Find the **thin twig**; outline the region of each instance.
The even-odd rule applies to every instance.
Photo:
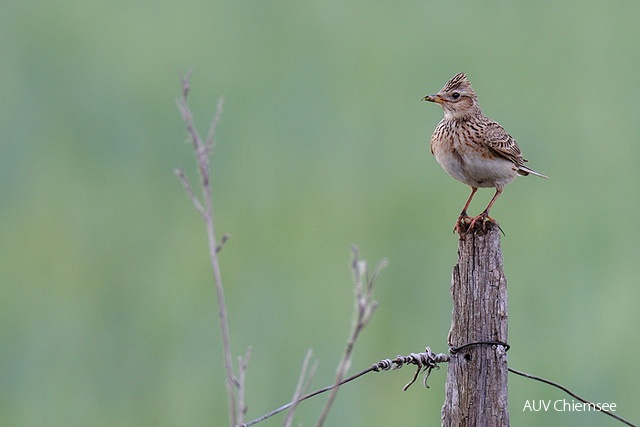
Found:
[[[206,220],[206,213],[199,200],[195,194],[192,189],[189,181],[183,169],[175,168],[174,172],[181,182],[184,188],[192,203],[196,209],[201,215]]]
[[[567,388],[557,383],[547,379],[516,370],[512,368],[508,368],[509,371],[513,373],[524,377],[542,382],[557,388],[563,391],[571,396],[592,407],[598,411],[610,416],[619,421],[625,424],[634,427],[638,426],[617,415],[609,411],[604,409],[593,403],[579,396]]]
[[[217,104],[216,108],[216,112],[211,122],[207,136],[206,143],[207,148],[208,146],[209,153],[212,153],[215,147],[216,140],[215,138],[215,134],[218,125],[220,121],[223,109],[224,98],[220,97]]]
[[[238,398],[238,418],[237,423],[244,423],[244,417],[247,411],[247,407],[245,399],[245,379],[249,361],[252,352],[252,348],[253,347],[249,346],[246,352],[244,357],[238,357],[238,378],[236,383]]]
[[[377,306],[377,302],[372,299],[372,294],[374,282],[380,271],[386,265],[385,261],[378,263],[371,279],[368,278],[367,265],[366,261],[359,260],[358,248],[354,246],[352,248],[353,257],[352,268],[354,276],[356,310],[356,319],[351,333],[348,339],[347,344],[338,368],[334,385],[316,425],[318,427],[322,427],[326,419],[338,392],[339,387],[350,365],[353,351],[356,341],[360,333],[370,320]]]
[[[215,140],[215,130],[220,118],[222,103],[218,101],[218,107],[210,126],[209,135],[204,143],[194,125],[192,113],[188,105],[187,99],[190,88],[189,77],[191,72],[181,76],[182,96],[176,103],[191,139],[201,180],[201,186],[203,201],[199,201],[192,190],[188,180],[182,171],[176,172],[196,209],[201,215],[205,223],[210,259],[217,297],[218,311],[222,333],[223,348],[226,373],[226,386],[228,398],[230,426],[238,424],[239,410],[237,406],[235,389],[236,383],[233,373],[233,367],[228,320],[218,256],[218,245],[215,232],[212,193],[209,176],[209,154]]]
[[[308,374],[307,371],[309,362],[313,353],[312,349],[308,349],[307,353],[306,353],[296,387],[292,398],[291,405],[283,423],[283,427],[290,427],[293,421],[295,410],[301,398],[308,388],[317,368],[317,360],[314,364]]]

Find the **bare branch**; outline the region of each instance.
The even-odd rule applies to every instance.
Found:
[[[191,75],[191,71],[185,75],[181,75],[182,95],[176,102],[176,104],[181,114],[182,118],[185,123],[196,153],[199,153],[202,145],[202,140],[193,123],[193,117],[188,104],[187,100],[190,89],[190,84],[189,80]]]
[[[207,136],[206,142],[205,143],[207,147],[207,150],[210,154],[215,148],[216,142],[215,135],[218,125],[220,121],[223,108],[223,103],[224,99],[222,96],[218,101],[218,103],[216,108],[216,112],[211,122]]]
[[[316,425],[318,427],[323,426],[337,394],[341,382],[350,366],[353,350],[357,339],[360,333],[370,320],[377,306],[377,302],[372,299],[372,295],[374,280],[378,277],[380,270],[387,264],[383,262],[378,263],[371,280],[368,278],[367,263],[359,259],[359,252],[357,247],[353,245],[352,249],[353,257],[352,268],[354,276],[355,297],[356,307],[356,317],[352,331],[348,339],[347,344],[338,368],[335,382],[324,408]]]
[[[249,346],[246,352],[244,357],[238,357],[238,368],[239,372],[237,382],[236,384],[238,396],[238,412],[237,423],[244,423],[244,417],[247,411],[247,407],[245,401],[245,377],[248,366],[249,360],[252,352],[252,348],[253,347]]]
[[[292,423],[295,410],[303,394],[308,388],[317,368],[317,360],[314,364],[308,374],[307,373],[309,362],[313,353],[312,349],[308,349],[307,353],[306,353],[296,387],[292,398],[291,405],[283,423],[283,427],[290,427]]]
[[[185,174],[183,169],[179,169],[175,168],[174,172],[181,182],[185,190],[196,210],[200,213],[202,217],[206,220],[206,213],[200,201],[197,197],[193,191],[189,181]]]
[[[191,139],[201,180],[201,188],[203,196],[202,204],[195,195],[184,173],[180,171],[176,172],[196,209],[200,212],[206,227],[207,237],[210,259],[217,297],[218,311],[222,335],[224,359],[226,374],[226,385],[229,408],[229,419],[231,427],[238,423],[238,414],[242,409],[237,409],[236,392],[237,382],[233,374],[233,368],[227,310],[226,306],[219,262],[217,254],[219,250],[215,232],[212,193],[209,177],[209,151],[203,142],[194,125],[193,116],[187,101],[190,88],[190,73],[181,76],[182,96],[176,103]],[[211,126],[214,130],[219,120],[221,108],[220,101]]]
[[[181,72],[180,74],[180,78],[182,89],[182,96],[185,100],[187,98],[190,90],[190,80],[193,69],[191,69],[185,74]]]

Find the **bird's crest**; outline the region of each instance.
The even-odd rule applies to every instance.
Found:
[[[465,72],[460,72],[450,79],[445,85],[440,92],[449,92],[455,90],[463,91],[475,96],[475,93],[471,86],[471,84],[467,78]]]

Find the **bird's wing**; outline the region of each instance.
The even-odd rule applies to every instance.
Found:
[[[492,121],[486,125],[485,130],[484,141],[490,149],[499,155],[511,161],[518,166],[522,166],[526,160],[522,158],[522,153],[513,137],[512,137],[497,123]]]

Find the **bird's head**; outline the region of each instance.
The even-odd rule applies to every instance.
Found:
[[[450,119],[459,118],[479,113],[479,107],[476,94],[473,89],[465,74],[461,72],[457,74],[449,80],[441,90],[436,94],[425,96],[422,100],[433,102],[440,104],[444,111],[445,117]]]

